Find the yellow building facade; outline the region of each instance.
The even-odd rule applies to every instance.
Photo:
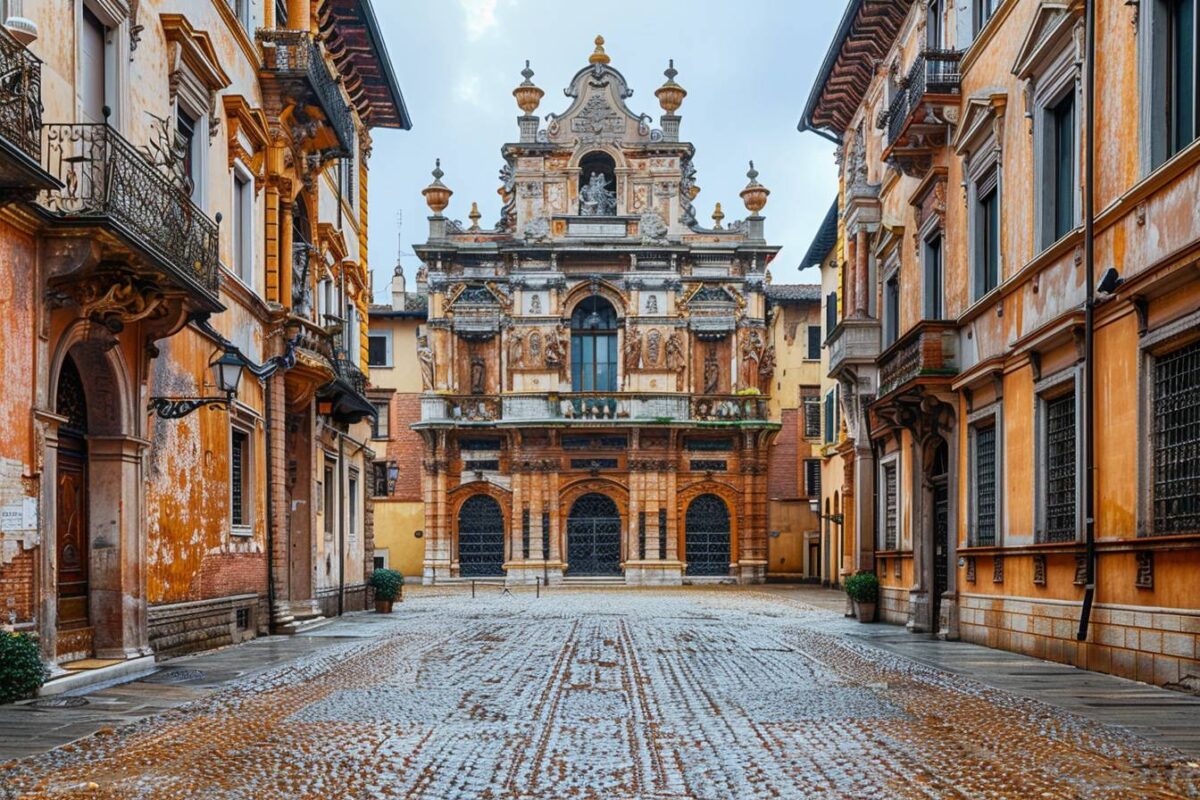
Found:
[[[1200,479],[1196,459],[1200,401],[1200,274],[1195,271],[1200,232],[1192,213],[1199,147],[1187,93],[1195,65],[1167,57],[1172,45],[1195,35],[1176,3],[1095,3],[1094,34],[1089,35],[1088,4],[1012,0],[964,5],[935,2],[874,4],[850,1],[800,124],[839,143],[838,325],[829,334],[829,374],[837,380],[847,433],[844,520],[856,568],[876,570],[883,583],[882,616],[918,632],[974,641],[1159,684],[1176,684],[1200,673],[1196,643],[1200,620],[1193,586],[1200,561]]]
[[[38,633],[46,662],[58,664],[92,656],[121,660],[176,653],[242,640],[268,630],[293,631],[300,620],[363,604],[372,547],[367,538],[370,404],[365,399],[367,341],[366,181],[371,127],[409,127],[408,118],[369,3],[356,0],[193,2],[166,0],[65,0],[53,3],[10,3],[0,43],[6,75],[0,166],[6,203],[0,216],[2,307],[10,320],[3,349],[5,427],[0,503],[5,509],[0,584],[12,628]],[[240,370],[240,384],[224,386],[222,365]]]

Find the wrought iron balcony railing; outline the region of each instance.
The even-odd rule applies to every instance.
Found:
[[[0,135],[14,145],[23,153],[35,162],[40,162],[42,113],[41,90],[41,61],[0,25]]]
[[[956,50],[926,49],[914,62],[902,84],[902,88],[893,99],[886,116],[889,143],[895,142],[902,134],[911,117],[917,112],[927,95],[958,95],[961,79],[959,64],[962,53]]]
[[[957,334],[954,322],[922,321],[879,356],[879,396],[883,397],[922,377],[950,377],[958,373]]]
[[[339,379],[343,381],[359,395],[365,398],[368,382],[368,378],[351,358],[343,350],[337,350],[334,362],[335,372]]]
[[[172,277],[216,297],[219,289],[218,225],[139,150],[108,124],[45,124],[44,170],[63,184],[61,189],[44,190],[37,201],[51,215],[72,223],[101,223],[156,261]]]
[[[278,79],[303,90],[314,100],[324,114],[340,145],[340,151],[330,154],[336,157],[345,157],[353,154],[356,135],[353,117],[341,91],[340,81],[331,73],[317,44],[309,32],[289,29],[260,29],[255,36],[263,49],[265,68]]]

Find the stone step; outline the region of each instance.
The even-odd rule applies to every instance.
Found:
[[[295,619],[288,623],[277,628],[276,633],[284,635],[295,635],[317,629],[329,624],[334,620],[322,616],[302,619]]]

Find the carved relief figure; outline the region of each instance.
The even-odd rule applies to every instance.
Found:
[[[524,366],[524,353],[523,338],[520,333],[514,331],[509,333],[508,354],[508,364],[510,368],[519,367]]]
[[[486,377],[484,359],[478,356],[472,356],[470,364],[470,388],[471,394],[485,394],[485,389]]]
[[[659,313],[658,300],[657,295],[651,294],[647,298],[645,312],[648,314],[655,314]]]
[[[580,214],[586,216],[610,216],[616,214],[616,192],[607,188],[607,179],[602,173],[594,172],[589,179],[588,183],[580,189]]]
[[[434,354],[432,349],[429,344],[427,335],[418,336],[417,350],[417,354],[420,364],[422,380],[422,389],[431,391],[434,387]]]
[[[762,380],[760,386],[765,391],[770,389],[770,383],[773,378],[776,367],[776,355],[774,346],[770,345],[764,351],[759,364],[759,375]]]
[[[542,310],[540,294],[533,294],[530,299],[529,310],[529,314],[541,314]]]
[[[661,352],[661,333],[656,329],[652,329],[647,336],[644,363],[647,368],[652,368],[658,365]]]
[[[757,388],[757,378],[763,350],[763,343],[757,331],[751,330],[743,340],[741,351],[742,361],[742,372],[745,388]]]
[[[666,366],[668,370],[677,373],[677,391],[682,391],[683,387],[685,370],[685,359],[680,338],[678,333],[672,333],[668,338],[666,344]]]
[[[627,332],[624,351],[624,365],[626,373],[628,373],[638,369],[641,365],[642,345],[642,339],[641,334],[634,329],[630,328]]]
[[[529,362],[531,366],[535,366],[541,363],[542,353],[542,335],[537,331],[532,331],[528,338],[528,350]]]
[[[717,392],[719,383],[719,366],[715,346],[710,345],[705,358],[703,377],[703,391],[707,394],[714,394]]]
[[[547,367],[558,368],[561,380],[564,380],[569,368],[569,362],[567,357],[569,342],[569,330],[565,323],[560,323],[559,327],[547,336],[545,343],[545,363]]]

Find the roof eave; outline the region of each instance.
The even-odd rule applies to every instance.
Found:
[[[374,49],[378,55],[381,67],[399,117],[399,129],[410,130],[412,126],[412,121],[409,113],[382,36],[381,30],[370,0],[358,0],[362,12],[362,16]]]
[[[812,118],[842,48],[851,31],[859,9],[865,0],[849,0],[836,33],[825,56],[816,80],[810,91],[803,115],[797,127],[801,133],[810,131],[829,139],[840,142],[834,133],[813,125]]]

